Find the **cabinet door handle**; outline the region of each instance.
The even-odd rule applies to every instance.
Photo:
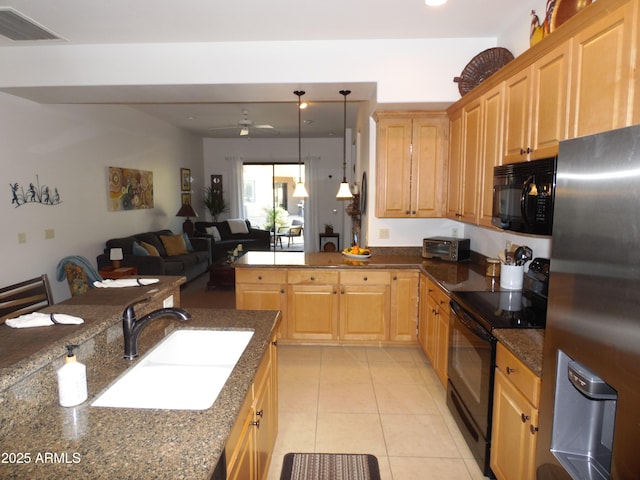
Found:
[[[280,291],[281,294],[284,294],[285,292],[284,288],[283,290],[282,288]]]
[[[262,276],[258,276],[258,280],[262,280]]]
[[[516,372],[516,369],[511,368],[508,366],[507,365],[506,370],[507,375],[509,375]]]
[[[338,293],[337,292],[336,290],[333,290],[333,293],[334,295]]]
[[[256,412],[256,416],[262,417],[264,412],[263,412],[262,408],[260,411]]]
[[[255,421],[251,422],[251,425],[257,427],[259,430],[260,426],[260,420]]]
[[[522,147],[520,150],[520,155],[524,155],[525,153],[525,151]]]
[[[416,211],[412,211],[412,215],[415,215],[416,213]]]
[[[314,275],[313,277],[312,275],[310,278],[311,281],[314,281],[315,279]]]
[[[405,214],[408,215],[410,214],[410,211],[407,210],[406,212],[405,210]]]
[[[272,345],[275,347],[279,346],[278,345],[277,340],[276,340],[272,342]]]
[[[341,294],[344,294],[345,293],[344,288],[342,291],[341,289]]]
[[[394,281],[397,280],[397,276],[393,276],[393,279]]]
[[[366,277],[363,277],[364,282],[365,281],[368,281],[368,277],[364,276]]]
[[[530,416],[526,415],[523,412],[521,415],[521,419],[522,423],[526,423],[529,419],[530,421]]]
[[[538,427],[534,427],[533,425],[530,425],[530,433],[533,435],[535,435],[538,430],[539,430]]]

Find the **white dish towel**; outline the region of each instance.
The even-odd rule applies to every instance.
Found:
[[[135,278],[133,279],[117,279],[115,280],[109,279],[101,281],[96,281],[92,284],[98,288],[113,288],[132,287],[136,287],[149,285],[160,282],[158,278]]]
[[[27,328],[44,326],[48,326],[56,324],[81,324],[85,321],[81,318],[69,315],[57,313],[45,313],[33,312],[33,313],[22,315],[18,317],[6,320],[5,324],[10,327],[15,328]]]

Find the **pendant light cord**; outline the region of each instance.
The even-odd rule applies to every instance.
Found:
[[[344,123],[343,146],[343,183],[347,183],[346,176],[346,139],[347,117],[347,96],[352,92],[349,90],[340,90],[340,94],[344,95]]]

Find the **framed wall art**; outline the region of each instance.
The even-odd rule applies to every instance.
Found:
[[[191,170],[187,168],[181,168],[180,172],[181,180],[181,190],[184,191],[190,191],[191,189]]]
[[[183,193],[185,192],[181,193],[181,204],[183,205],[187,204],[191,204],[191,193]]]
[[[153,173],[148,171],[116,167],[108,167],[109,184],[108,187],[108,211],[117,211],[154,208],[153,187]]]

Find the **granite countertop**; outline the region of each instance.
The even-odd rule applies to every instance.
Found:
[[[274,311],[248,311],[201,309],[190,309],[192,320],[176,323],[176,328],[203,329],[251,329],[255,333],[213,406],[208,410],[194,411],[131,409],[91,407],[90,403],[123,372],[137,362],[124,360],[121,355],[111,355],[109,359],[92,369],[87,368],[89,399],[79,406],[71,408],[60,407],[54,395],[47,400],[37,400],[37,392],[19,392],[23,397],[22,404],[9,420],[3,419],[0,440],[4,452],[21,453],[7,463],[0,463],[0,478],[103,478],[208,479],[223,452],[227,438],[280,318],[279,313]],[[50,369],[51,382],[55,383],[55,371]]]
[[[394,254],[385,249],[381,254],[372,248],[372,257],[364,261],[354,261],[346,258],[339,252],[302,253],[298,252],[248,252],[237,261],[235,265],[240,268],[254,267],[265,268],[390,268],[398,269],[407,268],[416,268],[428,275],[447,292],[458,291],[500,291],[499,279],[485,276],[485,267],[477,258],[473,261],[456,263],[437,260],[426,260],[417,254]],[[540,377],[542,368],[542,347],[544,340],[544,330],[536,329],[502,329],[495,330],[497,338]]]
[[[75,297],[40,310],[44,313],[64,313],[82,318],[85,323],[78,325],[62,325],[37,328],[15,329],[0,323],[0,392],[25,376],[35,371],[63,354],[67,344],[81,344],[120,320],[124,308],[128,304],[146,299],[151,303],[162,303],[165,297],[173,291],[179,292],[180,285],[186,282],[183,276],[163,276],[158,283],[143,287],[127,288],[92,289],[81,296]]]

